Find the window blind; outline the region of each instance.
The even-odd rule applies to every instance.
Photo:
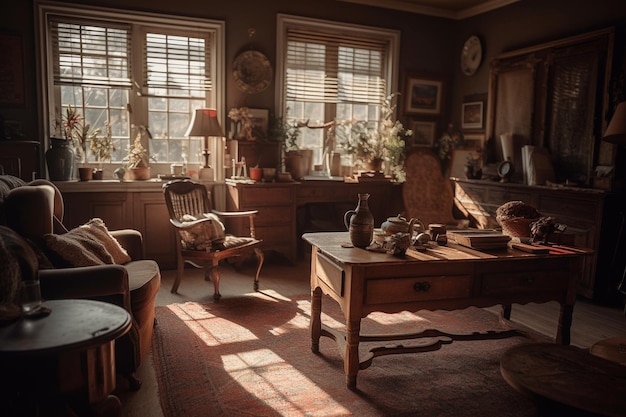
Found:
[[[379,40],[354,38],[330,34],[325,34],[294,29],[288,29],[287,34],[285,88],[284,88],[286,100],[332,103],[380,103],[385,96],[386,87],[384,74],[387,44]]]
[[[123,25],[115,25],[104,22],[90,21],[76,22],[76,18],[71,22],[53,19],[50,26],[53,55],[53,80],[56,85],[95,86],[131,88],[131,68],[130,27]]]
[[[212,81],[209,68],[210,48],[205,47],[210,43],[208,38],[180,36],[157,33],[147,33],[145,47],[144,87],[196,91],[202,96],[204,92],[212,90]]]

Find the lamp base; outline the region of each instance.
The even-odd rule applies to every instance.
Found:
[[[211,167],[203,167],[199,169],[198,178],[204,180],[212,180],[214,179],[213,170]]]

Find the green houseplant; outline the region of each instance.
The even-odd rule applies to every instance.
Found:
[[[412,135],[412,130],[405,130],[400,120],[392,120],[397,106],[394,102],[396,94],[391,94],[382,101],[380,109],[380,117],[378,122],[352,121],[340,121],[336,123],[335,133],[339,139],[339,144],[347,154],[353,154],[368,170],[381,171],[383,163],[387,165],[388,170],[398,182],[404,182],[406,174],[403,167],[405,155],[405,139]]]

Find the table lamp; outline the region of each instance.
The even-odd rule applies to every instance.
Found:
[[[204,144],[202,153],[203,159],[203,164],[200,168],[199,173],[199,179],[209,179],[213,180],[213,172],[209,162],[211,151],[210,153],[209,137],[216,137],[223,138],[224,134],[217,118],[217,111],[214,109],[209,109],[204,108],[200,109],[196,109],[189,127],[185,135],[188,136],[204,136]]]
[[[607,142],[619,145],[626,145],[626,101],[620,103],[617,107],[603,136],[602,139]],[[617,289],[626,295],[626,265],[621,280],[621,281]],[[624,217],[622,217],[622,225],[621,223],[618,239],[618,245],[623,237],[624,229]],[[626,315],[626,307],[624,312]]]

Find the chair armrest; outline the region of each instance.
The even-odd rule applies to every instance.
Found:
[[[141,260],[145,258],[144,252],[143,239],[142,235],[139,231],[131,229],[122,229],[118,230],[110,231],[111,235],[117,239],[121,246],[125,249],[132,260]]]
[[[120,306],[131,312],[128,271],[122,265],[99,265],[95,266],[39,270],[39,275],[43,299],[90,299],[106,301]]]
[[[220,217],[227,218],[233,218],[242,217],[253,216],[257,214],[258,214],[258,210],[240,211],[233,211],[225,212],[213,209],[212,212]]]
[[[176,219],[170,219],[170,222],[176,229],[181,230],[187,230],[192,228],[199,224],[206,223],[204,222],[209,222],[209,223],[213,221],[213,219],[209,218],[201,218],[196,220],[190,221],[186,221],[182,222]]]

